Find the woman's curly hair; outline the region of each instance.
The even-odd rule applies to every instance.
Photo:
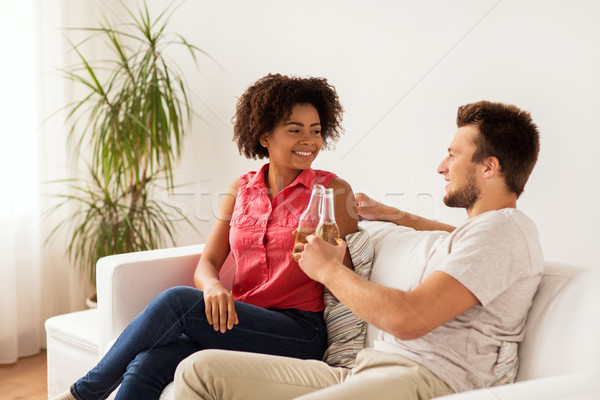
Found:
[[[247,89],[237,102],[236,114],[233,119],[234,125],[234,135],[233,140],[237,143],[240,153],[249,158],[257,159],[267,158],[269,154],[266,148],[260,144],[259,139],[263,134],[271,132],[280,121],[285,121],[290,117],[293,107],[298,104],[310,104],[315,107],[319,115],[321,126],[321,134],[324,148],[338,139],[343,131],[341,124],[343,110],[334,87],[328,84],[326,78],[306,78],[290,77],[278,74],[270,74],[257,81]]]

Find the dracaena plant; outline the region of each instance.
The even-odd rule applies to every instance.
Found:
[[[152,249],[175,243],[173,236],[174,219],[190,220],[178,210],[167,207],[153,197],[157,190],[174,190],[173,167],[181,156],[182,144],[189,127],[188,121],[191,113],[190,101],[181,70],[165,53],[169,47],[183,46],[197,65],[197,54],[211,58],[207,53],[185,40],[181,35],[167,32],[166,27],[172,12],[168,6],[155,20],[151,18],[146,3],[137,13],[123,6],[132,21],[114,26],[106,17],[98,28],[76,28],[87,33],[87,38],[75,44],[70,43],[80,62],[70,68],[63,70],[64,75],[85,90],[85,96],[67,106],[67,121],[70,128],[68,144],[76,159],[81,155],[88,155],[86,178],[69,181],[70,192],[58,195],[60,201],[51,212],[70,204],[70,214],[51,231],[49,238],[64,227],[70,231],[67,252],[73,263],[83,269],[95,286],[95,267],[98,259],[107,255]],[[113,55],[112,59],[93,62],[83,53],[82,44],[100,40],[108,45]]]

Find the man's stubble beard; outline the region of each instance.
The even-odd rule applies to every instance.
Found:
[[[448,192],[443,199],[445,204],[449,207],[464,208],[468,210],[472,209],[474,205],[477,201],[481,193],[480,189],[478,188],[474,178],[474,174],[472,170],[467,179],[467,182],[461,187],[451,192]]]

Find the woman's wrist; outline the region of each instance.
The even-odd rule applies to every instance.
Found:
[[[213,289],[220,286],[223,286],[221,281],[217,279],[210,277],[212,278],[206,278],[201,280],[200,285],[200,289],[204,291],[209,291],[207,290]]]

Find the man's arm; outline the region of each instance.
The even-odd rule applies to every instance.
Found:
[[[346,268],[341,262],[345,249],[345,245],[335,246],[329,245],[319,238],[310,235],[299,263],[304,272],[313,279],[322,283],[331,291],[333,295],[363,320],[402,340],[409,340],[423,336],[439,326],[461,314],[478,303],[477,298],[463,285],[451,276],[441,271],[435,271],[414,290],[404,291],[383,286],[365,280]]]
[[[424,231],[439,230],[451,232],[456,228],[450,225],[428,219],[406,212],[397,209],[383,204],[374,200],[365,194],[361,193],[357,193],[355,197],[356,207],[357,214],[364,219],[369,220],[376,220],[392,222],[398,225],[405,226],[418,230]]]

